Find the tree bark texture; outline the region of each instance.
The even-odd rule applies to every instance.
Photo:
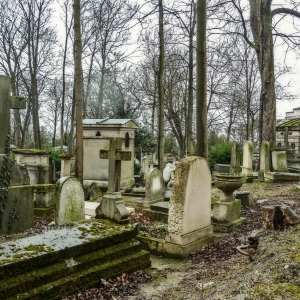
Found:
[[[193,141],[193,107],[194,103],[193,98],[194,97],[193,90],[194,65],[194,50],[193,39],[195,31],[196,19],[195,7],[193,3],[191,5],[190,30],[189,35],[189,63],[188,68],[189,66],[188,85],[188,106],[187,127],[187,155],[190,156],[192,155]]]
[[[83,179],[83,133],[82,110],[82,63],[81,59],[82,55],[81,29],[80,15],[81,9],[80,4],[80,0],[74,0],[73,11],[74,9],[74,31],[75,41],[74,54],[75,76],[74,84],[75,86],[75,99],[76,121],[76,162],[75,175],[82,183]]]
[[[261,79],[260,110],[260,141],[268,141],[272,147],[276,147],[276,103],[275,86],[274,63],[274,52],[272,32],[272,25],[271,0],[250,0],[250,23],[252,32],[255,42],[259,68]]]
[[[196,151],[195,155],[208,159],[208,149],[207,126],[207,105],[206,101],[207,95],[206,80],[207,82],[206,73],[206,0],[198,0],[196,9],[197,15],[197,35],[196,58],[196,120],[196,134],[197,138]]]
[[[158,160],[159,168],[162,172],[164,168],[164,86],[163,82],[164,64],[164,38],[163,15],[163,1],[159,0],[159,50],[160,48],[159,55],[159,59],[158,82],[158,87],[159,109],[158,132]]]

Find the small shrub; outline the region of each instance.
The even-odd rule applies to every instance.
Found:
[[[136,163],[134,163],[134,175],[140,175],[141,165]]]
[[[49,156],[50,164],[53,160],[55,162],[55,166],[56,172],[60,172],[61,166],[61,160],[59,156],[61,154],[60,150],[51,150],[51,152]]]
[[[225,143],[218,144],[212,147],[211,148],[209,152],[208,157],[209,166],[211,171],[214,169],[214,165],[217,163],[222,164],[230,164],[231,156],[231,143],[227,142],[223,142]]]

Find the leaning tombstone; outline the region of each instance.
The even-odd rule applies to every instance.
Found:
[[[270,171],[270,147],[268,142],[264,141],[262,141],[260,151],[260,168],[258,172],[258,180],[259,182],[263,182],[264,180],[264,173]]]
[[[213,228],[211,224],[211,176],[207,161],[203,158],[194,156],[190,156],[180,161],[176,167],[175,176],[169,206],[168,233],[165,239],[164,250],[170,255],[181,257],[187,257],[193,251],[205,245],[213,242]]]
[[[108,151],[104,149],[100,150],[100,158],[109,160],[108,175],[108,189],[107,193],[103,197],[101,203],[96,210],[96,218],[100,218],[104,217],[115,221],[119,223],[128,223],[128,219],[129,213],[127,209],[124,204],[122,196],[120,190],[121,168],[121,161],[131,161],[131,151],[122,151],[122,138],[110,138],[110,147]]]
[[[243,164],[242,171],[243,179],[244,183],[252,183],[253,181],[253,143],[250,141],[246,141],[244,145],[243,154]]]
[[[235,174],[240,173],[241,166],[240,165],[240,160],[241,148],[240,143],[239,143],[235,141],[232,142],[231,151],[231,160],[229,173],[231,174]]]
[[[56,225],[61,225],[70,223],[85,220],[85,212],[84,191],[82,185],[78,179],[74,177],[61,177],[56,184],[55,199],[56,204],[55,217],[55,221]]]

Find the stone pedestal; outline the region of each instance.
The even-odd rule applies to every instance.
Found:
[[[118,222],[119,223],[128,223],[128,218],[129,214],[124,204],[122,196],[120,192],[107,192],[103,197],[101,203],[96,209],[96,218],[107,218]]]
[[[34,205],[34,215],[37,217],[46,218],[46,219],[54,217],[55,205],[55,185],[53,184],[37,184],[35,185],[34,186],[34,196],[35,200]]]
[[[60,177],[69,176],[71,175],[71,161],[72,155],[68,154],[64,154],[66,155],[59,155],[59,157],[61,160],[61,173]]]
[[[220,201],[213,203],[213,213],[212,222],[214,231],[219,232],[230,232],[236,226],[240,224],[245,220],[244,218],[240,218],[241,204],[241,200],[237,199],[236,200],[228,202]]]

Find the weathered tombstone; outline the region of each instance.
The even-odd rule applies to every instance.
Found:
[[[231,151],[231,157],[230,170],[230,174],[235,174],[240,173],[240,160],[241,148],[240,143],[239,143],[235,141],[232,142]]]
[[[207,162],[204,158],[193,156],[180,160],[176,168],[173,190],[170,201],[169,206],[168,233],[165,239],[164,249],[167,253],[175,256],[184,257],[188,256],[191,252],[205,245],[213,242],[213,228],[211,224],[211,176]]]
[[[253,182],[253,145],[251,141],[246,141],[244,145],[243,154],[243,164],[242,171],[243,179],[244,183],[249,183]]]
[[[159,169],[155,168],[149,170],[145,177],[145,199],[143,205],[144,208],[148,208],[154,203],[159,202],[164,200],[164,183],[162,175]]]
[[[74,177],[61,177],[56,184],[55,199],[56,206],[55,215],[55,222],[57,225],[61,225],[70,223],[85,220],[85,210],[84,193],[82,185],[78,179]]]
[[[131,151],[122,151],[122,138],[110,138],[110,146],[109,150],[100,150],[100,158],[109,160],[108,175],[108,189],[107,193],[103,197],[101,203],[96,210],[96,217],[104,217],[116,221],[120,223],[127,223],[129,214],[124,204],[122,196],[120,190],[121,168],[121,161],[131,161]]]
[[[143,158],[142,156],[141,171],[141,175],[142,173],[145,177],[145,174],[147,174],[149,170],[149,158],[148,156],[144,156]]]
[[[286,150],[281,148],[273,148],[272,147],[271,152],[272,168],[274,172],[288,172]]]
[[[270,171],[270,147],[268,142],[264,141],[262,141],[260,151],[260,169],[258,172],[258,181],[263,182],[264,180],[264,173]]]
[[[22,169],[10,156],[10,108],[16,108],[21,109],[25,108],[25,99],[20,97],[10,97],[10,77],[0,75],[0,126],[1,130],[0,135],[0,234],[10,234],[21,232],[32,227],[34,223],[33,206],[33,186],[29,186],[29,179],[25,169]]]
[[[253,199],[253,195],[248,191],[239,191],[235,192],[235,198],[241,200],[241,205],[245,207],[249,207],[253,206],[254,202]]]

